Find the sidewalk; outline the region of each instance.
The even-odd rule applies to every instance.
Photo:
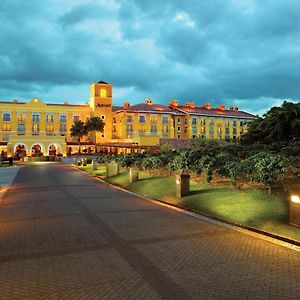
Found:
[[[7,189],[13,182],[15,177],[19,170],[19,167],[15,167],[8,167],[0,168],[0,200],[1,200],[4,194]]]

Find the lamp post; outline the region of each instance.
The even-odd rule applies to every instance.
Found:
[[[300,227],[300,196],[296,194],[292,194],[290,200],[289,218],[289,223],[292,225]]]

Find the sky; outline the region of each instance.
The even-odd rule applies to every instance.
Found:
[[[283,100],[299,102],[300,94],[300,0],[93,0],[0,0],[0,101],[10,101],[16,99],[27,101],[36,97],[47,103],[55,102],[84,103],[89,100],[89,84],[102,80],[113,84],[113,103],[118,106],[124,102],[141,103],[146,98],[152,98],[155,103],[167,104],[171,99],[178,99],[183,105],[188,101],[194,101],[198,107],[209,102],[213,107],[224,103],[226,107],[237,106],[242,110],[261,115],[273,106],[282,104]]]

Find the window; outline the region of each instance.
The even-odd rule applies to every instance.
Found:
[[[6,124],[5,122],[2,126],[2,131],[11,131],[11,124]]]
[[[32,134],[34,135],[38,135],[39,133],[40,128],[39,130],[39,124],[35,123],[34,125],[33,123],[32,130]]]
[[[2,116],[2,120],[5,122],[10,122],[11,120],[11,113],[9,112],[3,112]]]
[[[226,128],[225,131],[226,135],[229,135],[230,134],[229,129],[230,128]]]
[[[47,112],[46,117],[46,122],[49,123],[53,123],[54,121],[54,114],[48,114]]]
[[[60,114],[59,119],[61,123],[67,122],[67,115],[65,114]]]
[[[115,133],[116,133],[116,126],[114,126],[116,125],[112,126],[112,132]]]
[[[206,131],[206,129],[203,125],[201,128],[201,133],[205,133]]]
[[[187,125],[188,123],[188,121],[186,117],[184,120],[184,124]]]
[[[162,130],[163,134],[168,134],[168,126],[167,125],[163,125]]]
[[[212,116],[209,120],[209,125],[213,126],[214,124],[214,119]]]
[[[116,123],[116,119],[117,118],[113,117],[113,123]]]
[[[66,131],[66,124],[60,124],[60,130],[61,134],[62,132],[65,133]]]
[[[151,125],[151,133],[157,133],[157,126],[155,125]]]
[[[78,115],[73,115],[73,121],[74,123],[79,121],[80,120],[80,116]]]
[[[178,124],[180,124],[180,118],[177,119]]]
[[[196,125],[197,123],[197,119],[198,118],[194,117],[192,119],[192,125]]]
[[[237,132],[236,128],[233,128],[233,135],[236,135]]]
[[[139,118],[139,123],[145,123],[146,121],[146,119],[144,115],[140,115]]]
[[[240,127],[242,127],[246,124],[245,123],[243,120],[240,120]]]
[[[169,120],[168,116],[163,116],[162,119],[162,123],[164,124],[168,124]]]
[[[107,97],[107,93],[105,89],[101,89],[100,92],[100,97]]]
[[[25,121],[25,113],[18,113],[17,116],[17,120],[20,124],[21,123]]]
[[[222,135],[222,128],[220,127],[218,127],[217,130],[218,135]]]
[[[32,113],[32,122],[40,122],[40,114],[38,113]]]
[[[211,126],[209,130],[210,135],[213,135],[214,134],[214,130]]]
[[[23,124],[18,124],[17,129],[18,133],[24,133],[25,131],[25,125]]]
[[[127,116],[126,117],[126,122],[129,123],[133,123],[133,116],[131,115]]]
[[[180,134],[179,135],[178,133],[177,138],[180,139]]]
[[[180,132],[180,127],[176,128],[178,129],[178,132]]]
[[[144,126],[140,126],[139,129],[139,134],[141,135],[145,135],[146,130]]]
[[[230,122],[230,120],[229,119],[225,119],[225,126],[229,126]]]
[[[104,120],[105,120],[105,115],[101,115],[101,119]]]
[[[49,135],[53,135],[54,128],[53,125],[47,125],[46,128],[46,134]]]
[[[197,134],[197,128],[196,127],[192,127],[192,134],[195,135]]]
[[[205,118],[201,118],[201,122],[200,120],[201,125],[206,125],[206,119]]]
[[[233,125],[234,127],[237,126],[237,121],[235,120],[233,120]]]
[[[126,131],[128,132],[132,132],[131,133],[135,130],[133,130],[133,125],[127,125],[126,127]]]
[[[156,124],[157,122],[157,115],[151,115],[150,118],[150,123],[152,124]]]
[[[6,142],[9,141],[9,135],[7,134],[3,134],[2,139],[2,141]]]

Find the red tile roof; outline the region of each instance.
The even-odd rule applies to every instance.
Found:
[[[206,109],[201,107],[189,108],[191,107],[181,106],[177,106],[179,107],[174,107],[174,109],[177,109],[182,112],[190,114],[199,115],[222,117],[227,116],[225,117],[240,118],[244,118],[253,119],[257,117],[249,113],[243,111],[229,110],[223,110],[215,108],[210,109]]]
[[[183,114],[179,111],[174,110],[167,106],[162,105],[158,104],[154,104],[150,105],[145,103],[140,103],[142,104],[138,104],[132,105],[126,108],[118,106],[114,107],[113,111],[121,111],[132,112],[159,113],[165,113],[172,114],[181,115]]]

